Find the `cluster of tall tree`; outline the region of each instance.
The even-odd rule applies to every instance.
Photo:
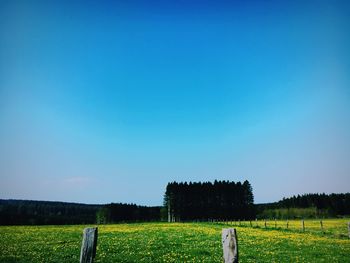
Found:
[[[151,221],[160,221],[160,215],[161,207],[154,207],[140,206],[133,204],[112,203],[103,206],[98,210],[97,215],[97,223],[107,223],[128,222]]]
[[[328,195],[324,193],[320,194],[308,194],[293,196],[289,198],[284,198],[278,202],[265,204],[261,204],[257,205],[257,209],[259,217],[286,217],[290,218],[295,217],[330,217],[346,215],[350,215],[350,193],[330,194]]]
[[[188,182],[176,182],[168,183],[164,197],[164,205],[167,209],[169,222],[179,221],[202,220],[214,219],[223,220],[230,219],[228,220],[249,219],[255,217],[254,200],[251,184],[247,181],[242,182],[219,181],[215,180],[214,183],[208,182]]]
[[[99,205],[92,205],[61,202],[39,201],[19,200],[0,200],[0,225],[39,225],[56,224],[54,225],[63,224],[88,224],[95,223],[96,219],[96,213],[100,207]]]

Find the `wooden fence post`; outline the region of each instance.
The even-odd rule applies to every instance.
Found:
[[[264,227],[266,228],[267,227],[266,218],[264,221]]]
[[[287,218],[286,228],[288,229],[289,227],[289,222]]]
[[[274,219],[275,223],[275,228],[277,228],[277,223],[276,218]]]
[[[304,232],[305,231],[305,227],[304,218],[302,221],[302,231]]]
[[[350,222],[348,222],[348,227],[349,239],[350,237]]]
[[[93,228],[85,228],[83,232],[83,238],[81,250],[80,259],[80,263],[93,263],[94,257],[95,259],[97,242],[98,231],[97,227]]]
[[[226,229],[222,229],[222,237],[223,253],[224,263],[238,263],[238,246],[236,230],[235,228],[228,228]]]
[[[323,229],[323,223],[321,218],[320,222],[320,226],[322,233],[324,232]]]

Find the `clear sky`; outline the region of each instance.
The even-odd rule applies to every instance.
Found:
[[[68,201],[90,203],[124,202],[151,205],[161,205],[166,184],[170,181],[250,180],[257,203],[275,201],[294,194],[324,192],[350,192],[350,5],[345,1],[159,1],[64,1],[0,0],[0,198]]]

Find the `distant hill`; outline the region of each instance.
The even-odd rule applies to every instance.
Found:
[[[108,223],[126,221],[141,221],[160,220],[160,207],[153,207],[139,206],[132,204],[115,204],[97,205],[76,203],[45,201],[21,200],[8,200],[0,199],[0,225],[50,225],[73,224],[95,224],[98,219],[101,223],[106,221],[104,217],[101,221],[101,215],[105,216],[106,212],[112,211],[112,218],[108,217]]]
[[[96,220],[96,213],[103,205],[94,205],[75,203],[44,201],[22,200],[6,200],[0,199],[0,225],[24,225],[31,224],[35,225],[52,224],[85,224],[94,223]]]
[[[337,193],[327,194],[323,193],[321,194],[315,193],[317,194],[306,194],[294,196],[288,198],[284,198],[278,202],[261,204],[256,204],[257,216],[259,218],[298,218],[331,217],[350,215],[350,193]]]

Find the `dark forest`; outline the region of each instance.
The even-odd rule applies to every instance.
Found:
[[[160,221],[196,221],[219,220],[240,220],[256,218],[279,218],[283,219],[302,218],[317,218],[336,217],[350,215],[350,193],[338,194],[311,194],[299,195],[288,198],[284,198],[278,202],[265,204],[254,204],[253,189],[248,181],[242,182],[214,181],[214,183],[208,182],[179,182],[168,183],[165,190],[163,207],[156,207],[140,206],[133,204],[114,203],[102,205],[94,205],[74,203],[43,201],[15,200],[0,200],[0,225],[45,225],[110,223],[127,222]]]
[[[203,220],[209,220],[213,219],[218,220],[227,220],[248,219],[255,218],[254,201],[252,187],[248,181],[240,182],[218,181],[214,181],[214,183],[208,182],[201,183],[201,182],[190,183],[184,182],[179,183],[175,182],[169,183],[166,188],[166,192],[164,198],[164,207],[166,207],[168,212],[168,222],[182,221]]]

